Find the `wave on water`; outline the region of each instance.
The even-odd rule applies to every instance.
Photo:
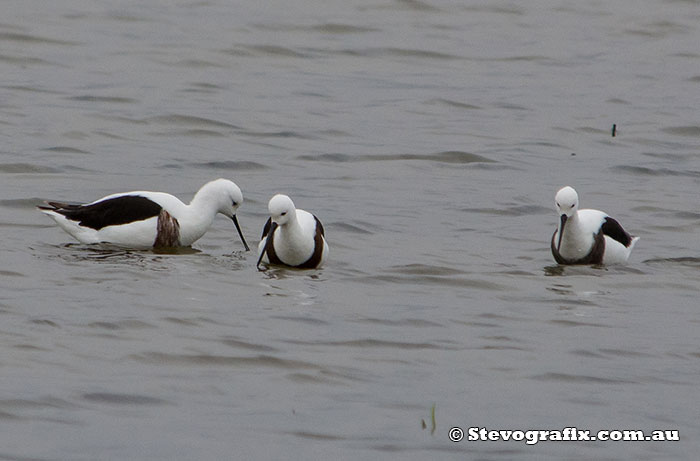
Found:
[[[268,167],[260,163],[251,161],[241,161],[228,160],[224,161],[189,162],[170,163],[162,165],[162,168],[175,169],[187,169],[191,168],[211,170],[223,170],[246,171],[267,169]]]
[[[643,261],[644,264],[654,265],[677,266],[684,266],[689,267],[700,268],[700,257],[675,257],[671,258],[654,258]]]
[[[144,405],[148,406],[159,405],[164,405],[169,403],[168,401],[161,398],[137,394],[97,392],[95,393],[87,393],[82,395],[83,399],[90,402],[117,405],[127,405],[131,406],[138,405]]]
[[[695,177],[695,178],[700,177],[700,171],[694,170],[675,170],[667,168],[656,168],[626,165],[619,165],[610,168],[615,172],[637,175],[638,176],[672,176]]]
[[[427,154],[390,154],[358,155],[342,154],[300,155],[297,159],[310,161],[345,162],[391,161],[429,161],[442,163],[459,164],[463,164],[483,162],[488,163],[497,163],[495,161],[477,154],[461,151],[442,151],[437,153]]]
[[[46,174],[50,174],[59,173],[62,171],[56,168],[27,163],[5,163],[0,165],[0,173],[7,173],[18,174],[25,173]]]

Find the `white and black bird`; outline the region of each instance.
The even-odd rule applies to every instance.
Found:
[[[558,264],[618,264],[625,263],[639,238],[631,235],[623,229],[619,222],[600,210],[586,209],[579,210],[579,202],[578,195],[572,187],[566,186],[558,191],[555,197],[556,208],[560,217],[558,226],[552,237],[551,244],[552,255]]]
[[[163,192],[137,191],[113,194],[87,204],[65,203],[53,201],[46,201],[47,206],[37,206],[39,210],[52,218],[61,228],[81,242],[87,244],[104,243],[129,248],[140,249],[189,246],[205,234],[212,224],[216,215],[220,213],[233,220],[245,248],[249,250],[236,217],[236,211],[243,201],[242,191],[234,182],[226,179],[216,179],[202,186],[188,205],[172,195]]]
[[[323,226],[316,216],[306,211],[296,208],[291,199],[285,195],[277,194],[270,199],[268,206],[270,217],[264,227],[261,240],[258,246],[258,261],[256,266],[260,269],[261,263],[307,269],[320,267],[326,260],[329,250],[326,240]]]

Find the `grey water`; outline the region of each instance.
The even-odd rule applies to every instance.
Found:
[[[700,205],[700,3],[688,0],[550,1],[338,0],[47,2],[3,1],[0,25],[0,460],[176,459],[472,459],[489,460],[694,459],[700,447],[699,393],[700,369]],[[282,192],[323,220],[331,250],[327,266],[315,271],[255,270],[255,253],[245,252],[231,222],[221,217],[192,250],[164,253],[117,250],[79,244],[33,208],[43,200],[90,201],[114,192],[145,189],[171,192],[187,202],[202,184],[220,176],[236,181],[246,198],[237,215],[248,241],[255,244],[266,218],[266,203],[273,194]],[[565,184],[578,189],[582,207],[603,209],[641,238],[626,267],[558,267],[548,249],[556,221],[553,194]],[[510,430],[678,430],[681,441],[540,441],[449,441],[452,426]]]

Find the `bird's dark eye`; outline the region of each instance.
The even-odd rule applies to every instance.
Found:
[[[559,207],[560,207],[560,205],[557,201],[556,206]]]
[[[239,204],[235,201],[233,201],[232,204],[234,207],[238,205]]]
[[[285,212],[287,211],[283,212],[282,211],[281,216],[286,216],[287,212]]]

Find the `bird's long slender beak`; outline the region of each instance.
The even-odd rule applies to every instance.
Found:
[[[564,228],[564,227],[567,221],[568,217],[566,214],[562,214],[560,218],[559,236],[558,239],[557,250],[560,251],[560,249]]]
[[[264,271],[266,269],[261,269],[260,265],[264,257],[267,252],[268,248],[272,243],[272,239],[277,226],[277,224],[273,221],[272,221],[269,229],[265,239],[265,242],[256,264],[256,268],[260,271]]]
[[[265,246],[261,252],[258,260],[256,264],[256,268],[260,271],[262,271],[264,270],[260,268],[260,265],[265,254],[267,245],[265,245]]]
[[[246,250],[246,251],[250,251],[250,249],[243,235],[236,216],[235,213],[232,217],[232,220],[235,225],[236,228],[243,243]]]

